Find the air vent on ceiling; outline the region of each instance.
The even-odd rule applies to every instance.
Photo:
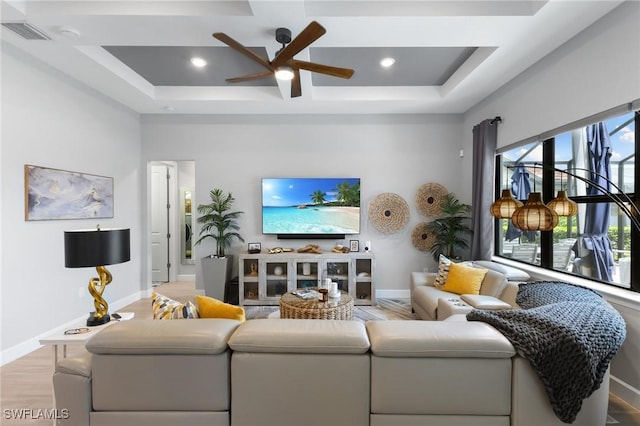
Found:
[[[30,40],[50,40],[52,39],[42,31],[27,22],[21,21],[19,22],[2,22],[2,26],[3,26],[14,32],[25,39]]]

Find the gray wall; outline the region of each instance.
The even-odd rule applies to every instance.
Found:
[[[69,322],[84,319],[93,308],[93,300],[87,289],[88,280],[97,274],[93,268],[66,269],[64,265],[64,230],[94,228],[99,224],[103,227],[125,227],[131,229],[131,261],[109,267],[114,280],[106,289],[105,296],[113,308],[138,299],[140,295],[140,123],[138,114],[108,100],[34,59],[2,43],[2,91],[1,176],[2,180],[0,290],[1,349],[3,364],[38,347],[37,337]],[[25,164],[114,177],[114,218],[97,220],[61,220],[29,222],[24,221],[25,200],[23,170]]]
[[[464,124],[465,146],[471,152],[472,141],[469,137],[473,126],[484,119],[498,115],[504,118],[498,129],[498,146],[502,147],[640,98],[640,2],[633,1],[625,3],[510,82],[465,114]],[[627,339],[612,363],[612,391],[634,405],[640,408],[640,364],[637,359],[640,352],[640,295],[584,281],[578,283],[590,286],[603,293],[606,297],[623,316],[627,324]],[[470,158],[465,158],[466,164],[464,182],[470,182]],[[539,278],[563,279],[566,277],[541,274]],[[470,186],[465,186],[465,195],[469,196]]]
[[[263,248],[287,245],[296,248],[312,241],[281,241],[272,236],[263,235],[261,229],[261,177],[361,177],[362,216],[361,234],[345,238],[371,242],[374,253],[380,253],[376,261],[378,290],[387,290],[387,295],[394,294],[408,297],[408,278],[411,271],[420,270],[432,264],[430,256],[413,248],[410,237],[412,227],[424,220],[415,208],[415,193],[421,184],[437,181],[453,192],[458,192],[464,184],[459,178],[461,160],[459,156],[462,117],[453,115],[407,116],[337,116],[321,117],[299,116],[282,117],[234,116],[180,116],[158,115],[142,117],[142,161],[196,159],[196,205],[208,202],[208,192],[215,187],[232,192],[236,200],[235,208],[245,212],[240,221],[241,234],[247,242],[261,242]],[[410,206],[411,218],[404,232],[392,235],[381,234],[369,225],[366,208],[377,194],[391,192],[401,195]],[[215,247],[209,242],[196,247],[195,256],[200,271],[199,259],[213,252]],[[230,253],[246,250],[246,244],[238,243]],[[321,246],[330,249],[335,241],[320,241]],[[197,287],[202,289],[201,274],[197,272]]]

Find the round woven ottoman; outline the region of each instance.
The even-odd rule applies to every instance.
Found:
[[[323,302],[316,300],[305,300],[289,292],[283,294],[280,300],[280,318],[310,319],[326,319],[349,320],[353,319],[353,299],[349,294],[342,292],[341,297],[337,299],[329,298],[328,302]]]

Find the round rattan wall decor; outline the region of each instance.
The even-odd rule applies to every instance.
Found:
[[[427,229],[427,222],[423,222],[418,224],[413,228],[411,236],[414,247],[421,251],[429,251],[435,243],[435,235],[428,232]]]
[[[439,216],[440,211],[440,203],[444,196],[448,194],[448,190],[443,185],[436,183],[428,183],[420,186],[416,193],[416,204],[419,211],[422,215],[429,217]]]
[[[388,234],[396,233],[405,228],[409,221],[410,211],[407,203],[400,195],[393,193],[382,193],[375,197],[369,206],[368,213],[368,218],[373,227],[380,232]]]

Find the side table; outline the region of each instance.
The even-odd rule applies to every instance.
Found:
[[[84,345],[90,338],[94,336],[102,330],[112,324],[122,320],[127,320],[134,317],[134,312],[120,312],[118,313],[121,317],[119,321],[114,319],[102,325],[91,327],[87,327],[83,325],[76,327],[71,327],[70,330],[75,328],[79,329],[88,328],[88,332],[76,334],[64,334],[64,331],[50,334],[38,340],[41,345],[53,345],[53,350],[54,368],[58,361],[58,346],[62,344],[62,357],[66,359],[67,353],[67,345]]]

